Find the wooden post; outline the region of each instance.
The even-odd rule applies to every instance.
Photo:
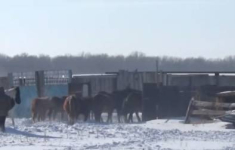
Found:
[[[36,85],[37,89],[38,97],[42,97],[46,95],[44,95],[45,93],[44,89],[45,90],[44,88],[45,86],[44,77],[44,71],[36,71],[35,73]]]
[[[68,75],[69,81],[67,82],[71,83],[72,81],[72,70],[68,70]]]
[[[191,123],[190,122],[190,117],[192,109],[192,105],[194,101],[194,99],[193,97],[190,101],[189,105],[188,106],[187,112],[186,113],[185,124]]]

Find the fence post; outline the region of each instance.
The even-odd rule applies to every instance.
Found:
[[[13,87],[14,83],[13,82],[13,73],[8,73],[8,87],[7,88]]]
[[[36,85],[37,89],[38,97],[43,97],[45,93],[44,89],[45,85],[44,78],[44,71],[36,71],[35,73]]]

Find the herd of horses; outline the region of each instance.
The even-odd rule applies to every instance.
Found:
[[[107,122],[112,123],[112,118],[113,112],[116,110],[118,118],[118,122],[133,122],[133,114],[135,113],[139,122],[141,121],[139,114],[142,110],[142,93],[141,91],[129,88],[125,88],[127,89],[113,91],[112,93],[101,91],[93,97],[82,97],[82,93],[77,93],[66,96],[60,97],[43,97],[35,98],[32,102],[31,109],[33,122],[39,121],[43,121],[49,118],[49,120],[55,120],[58,115],[61,114],[61,119],[63,120],[67,119],[69,124],[74,124],[81,114],[85,121],[94,119],[97,122],[103,122],[102,113],[108,113]],[[16,87],[6,90],[0,86],[0,131],[5,132],[5,121],[7,116],[11,117],[14,126],[14,119],[12,113],[14,109],[15,104],[21,104],[20,91],[19,87]]]
[[[133,122],[133,114],[135,113],[139,122],[141,121],[139,114],[142,109],[142,95],[141,91],[129,88],[122,90],[117,90],[110,93],[104,91],[100,91],[99,93],[92,97],[82,97],[81,93],[77,93],[66,96],[60,97],[45,97],[35,98],[32,102],[31,110],[32,112],[32,118],[33,122],[39,121],[43,121],[48,118],[53,121],[60,113],[62,120],[67,119],[70,124],[74,124],[77,119],[79,119],[79,116],[82,115],[85,121],[94,119],[97,122],[103,122],[102,113],[107,113],[108,115],[106,122],[112,123],[113,112],[116,110],[118,118],[118,122]]]

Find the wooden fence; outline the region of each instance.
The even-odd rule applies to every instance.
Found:
[[[186,114],[185,123],[190,123],[190,117],[195,116],[200,116],[213,118],[217,118],[225,114],[226,112],[226,111],[235,109],[235,103],[231,103],[213,102],[201,101],[192,99],[189,104],[188,109]]]

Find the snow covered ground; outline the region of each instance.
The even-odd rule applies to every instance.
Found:
[[[115,123],[111,124],[83,123],[79,122],[71,126],[70,126],[63,122],[41,122],[33,124],[30,119],[16,119],[16,126],[15,128],[11,126],[11,121],[7,120],[7,133],[0,133],[0,150],[63,150],[96,149],[120,150],[124,149],[143,150],[223,150],[221,149],[230,150],[235,150],[235,130],[231,129],[225,129],[228,124],[219,121],[212,123],[196,124],[183,124],[181,119],[169,120],[155,120],[139,124],[123,124]]]

